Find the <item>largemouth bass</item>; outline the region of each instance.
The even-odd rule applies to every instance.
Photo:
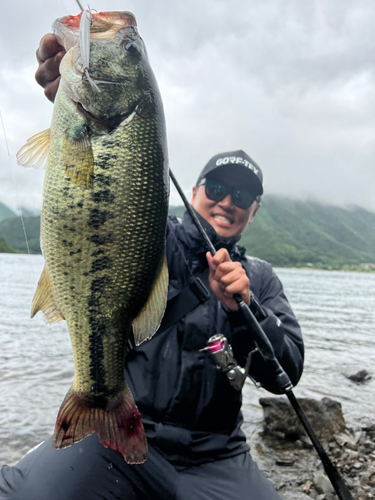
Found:
[[[16,156],[20,165],[38,167],[46,162],[41,221],[41,244],[45,265],[32,303],[32,317],[39,311],[43,311],[46,322],[50,324],[66,319],[71,340],[75,366],[74,381],[59,410],[54,433],[54,445],[57,449],[68,447],[96,431],[102,444],[120,452],[128,463],[143,463],[147,455],[147,443],[140,416],[124,377],[124,364],[127,341],[132,329],[137,344],[153,336],[159,326],[165,309],[168,283],[168,274],[165,259],[165,238],[169,188],[165,126],[162,103],[143,41],[138,33],[134,16],[128,12],[94,13],[86,35],[89,46],[83,47],[79,39],[80,16],[66,16],[55,21],[53,28],[58,40],[68,50],[60,65],[61,80],[54,107],[51,128],[31,138]]]

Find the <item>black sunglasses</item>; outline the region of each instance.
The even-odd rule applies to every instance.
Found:
[[[197,187],[205,185],[205,191],[206,197],[212,201],[218,202],[223,200],[228,194],[230,194],[232,202],[235,206],[241,209],[245,210],[249,208],[257,198],[259,196],[255,194],[248,189],[244,188],[238,188],[229,186],[223,182],[215,180],[204,178],[197,185]]]

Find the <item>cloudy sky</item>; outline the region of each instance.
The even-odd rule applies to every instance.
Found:
[[[166,111],[170,164],[185,192],[189,194],[202,166],[216,153],[228,150],[243,149],[263,168],[265,192],[347,206],[357,204],[375,211],[375,112],[374,35],[375,3],[371,0],[202,0],[187,0],[180,2],[169,0],[91,0],[90,6],[98,10],[128,10],[134,13],[160,87]],[[49,127],[53,107],[33,79],[36,68],[35,51],[41,37],[48,32],[55,17],[79,13],[75,0],[2,0],[0,30],[1,67],[0,72],[0,107],[11,157],[9,158],[3,132],[0,128],[0,201],[15,209],[19,205],[38,209],[41,199],[43,172],[17,166],[14,158],[17,151],[30,136]],[[172,203],[181,204],[178,196],[172,190]]]

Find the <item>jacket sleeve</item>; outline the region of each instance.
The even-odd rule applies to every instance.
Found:
[[[282,366],[291,379],[292,384],[296,385],[302,375],[304,351],[301,329],[286,297],[281,282],[272,269],[271,265],[262,260],[263,268],[259,276],[260,282],[257,287],[258,297],[252,291],[250,308],[266,334],[272,345],[276,356]],[[250,332],[243,325],[240,313],[236,312],[228,313],[232,331],[232,345],[236,359],[242,366],[246,361],[247,355],[255,346]],[[280,392],[274,382],[274,373],[268,362],[265,361],[259,353],[254,353],[250,369],[250,375],[266,389],[276,394]],[[250,275],[250,290],[252,287],[252,280]]]

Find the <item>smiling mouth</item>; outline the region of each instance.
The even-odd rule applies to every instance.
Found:
[[[213,218],[218,221],[230,225],[232,224],[232,220],[231,222],[227,217],[220,215],[214,215]]]

